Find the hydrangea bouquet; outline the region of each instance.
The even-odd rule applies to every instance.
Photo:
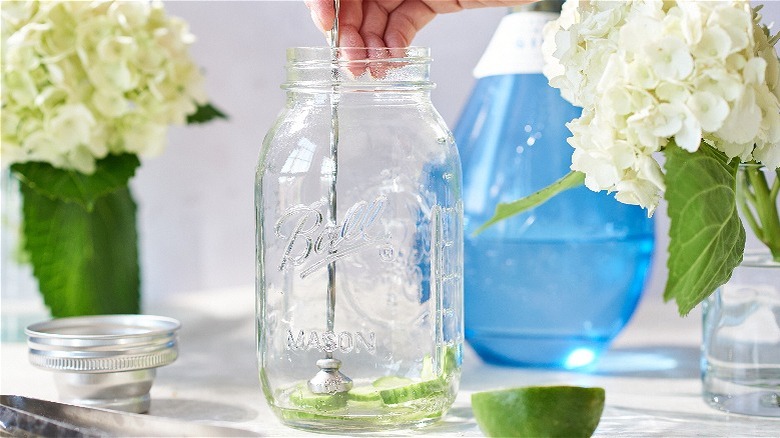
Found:
[[[187,51],[194,39],[185,21],[167,16],[161,4],[142,1],[48,1],[2,2],[2,163],[19,179],[22,198],[22,241],[45,301],[54,316],[99,313],[137,313],[140,309],[138,256],[135,217],[136,207],[127,184],[140,164],[138,156],[153,156],[164,151],[168,125],[204,121],[224,115],[206,102],[202,75]]]
[[[780,167],[780,65],[773,45],[779,37],[771,37],[768,28],[760,24],[759,8],[751,9],[747,0],[701,1],[673,1],[651,0],[613,1],[567,0],[559,19],[548,24],[544,33],[545,75],[569,102],[584,109],[581,116],[567,124],[573,136],[568,140],[574,149],[570,173],[556,183],[522,200],[500,205],[488,225],[540,203],[559,192],[583,183],[592,190],[614,192],[618,201],[643,206],[651,215],[663,195],[667,201],[670,222],[669,272],[664,298],[676,300],[681,314],[685,314],[730,278],[733,269],[741,262],[745,243],[745,232],[736,209],[736,174],[739,163],[757,163],[774,170]],[[771,187],[757,179],[756,190],[750,197],[757,220],[748,220],[772,251],[775,259],[780,261],[780,223],[777,204],[780,178]]]

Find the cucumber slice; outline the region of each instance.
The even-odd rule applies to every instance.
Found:
[[[379,389],[373,385],[371,386],[361,386],[352,388],[347,394],[349,400],[363,402],[368,402],[379,401],[381,398],[379,394]]]
[[[285,409],[281,411],[282,418],[285,420],[351,420],[348,416],[331,415],[321,414],[305,411]]]
[[[432,357],[430,355],[426,355],[423,359],[422,366],[420,374],[420,378],[423,380],[430,380],[435,378],[436,376],[435,370],[434,370]]]
[[[511,389],[473,393],[471,399],[473,412],[479,426],[485,435],[492,437],[590,437],[599,423],[605,402],[605,392],[603,388],[590,388],[570,386],[533,386]]]
[[[441,355],[440,353],[441,375],[434,365],[433,359],[430,355],[426,355],[423,359],[420,374],[420,378],[423,380],[431,380],[437,377],[444,379],[448,378],[459,367],[458,350],[454,345],[447,345],[440,348]]]
[[[434,379],[380,390],[379,394],[382,400],[386,404],[397,404],[428,397],[441,392],[445,390],[445,383],[440,379]]]
[[[375,380],[372,384],[375,388],[381,388],[379,389],[398,387],[408,385],[415,382],[408,378],[392,375],[381,377]]]
[[[311,392],[305,384],[301,384],[294,388],[289,397],[290,402],[298,407],[305,408],[312,408],[320,411],[324,411],[336,409],[346,406],[347,401],[347,397],[346,393],[326,394],[316,394]]]
[[[459,358],[459,353],[455,346],[449,345],[445,347],[442,357],[443,364],[442,369],[445,377],[450,375],[458,368],[460,363]]]
[[[433,394],[441,392],[445,386],[441,380],[437,379],[433,379],[420,382],[416,382],[411,379],[403,377],[390,375],[381,377],[375,380],[369,388],[365,386],[353,388],[348,394],[350,400],[365,402],[381,401],[385,404],[396,404],[427,397]]]

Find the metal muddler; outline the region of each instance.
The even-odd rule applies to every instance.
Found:
[[[314,394],[330,394],[348,392],[353,386],[352,380],[340,371],[341,361],[334,358],[331,351],[326,351],[326,357],[317,361],[316,364],[320,369],[315,376],[308,381],[308,387]],[[332,226],[336,224],[337,206],[336,186],[338,170],[338,143],[339,137],[338,114],[338,97],[331,95],[331,104],[330,158],[333,164],[333,169],[329,192],[329,220]],[[327,312],[326,317],[327,331],[334,332],[335,310],[336,273],[335,260],[328,264]],[[334,10],[335,14],[333,26],[327,35],[334,59],[332,78],[334,82],[338,79],[337,50],[339,46],[339,20],[340,0],[334,0]],[[334,85],[334,94],[336,91],[336,85]]]

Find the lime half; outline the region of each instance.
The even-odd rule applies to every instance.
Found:
[[[519,388],[473,393],[471,399],[475,418],[482,432],[491,437],[590,437],[599,423],[605,402],[605,392],[603,388],[567,386],[533,386]]]

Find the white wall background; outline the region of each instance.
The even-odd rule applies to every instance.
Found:
[[[316,30],[302,1],[170,1],[165,3],[169,13],[187,20],[198,40],[191,48],[192,57],[206,70],[208,92],[212,101],[230,115],[230,121],[171,129],[169,147],[162,156],[145,161],[132,184],[139,206],[139,230],[141,237],[143,295],[147,304],[170,299],[186,299],[187,293],[198,290],[246,286],[254,282],[254,227],[253,188],[255,164],[263,136],[284,104],[285,95],[279,86],[284,77],[285,51],[286,47],[325,45],[324,37]],[[434,59],[432,76],[438,87],[433,94],[434,103],[449,125],[453,128],[473,84],[471,72],[504,12],[505,8],[488,8],[439,16],[418,35],[414,45],[431,46]],[[662,205],[657,214],[657,256],[646,298],[659,299],[663,290],[668,222]],[[780,21],[780,1],[765,1],[764,15],[767,22]],[[676,313],[670,308],[669,317]]]

